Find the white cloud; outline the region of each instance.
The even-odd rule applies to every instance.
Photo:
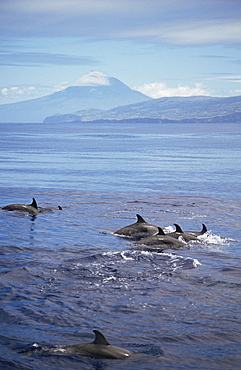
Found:
[[[1,91],[2,96],[7,96],[8,94],[8,89],[7,88],[3,88]]]
[[[52,91],[55,92],[61,91],[65,89],[70,86],[71,86],[69,82],[61,82],[61,83],[56,85],[52,87]]]
[[[132,38],[144,41],[183,45],[194,45],[237,42],[241,42],[240,0],[229,1],[225,0],[201,0],[197,1],[189,0],[103,0],[43,0],[39,1],[27,0],[9,0],[1,3],[0,22],[0,31],[2,35],[31,36],[64,36],[104,38]]]
[[[157,83],[153,83],[145,84],[141,86],[135,86],[134,89],[141,92],[150,97],[155,98],[178,96],[186,97],[204,95],[209,96],[211,95],[211,91],[207,89],[200,83],[196,83],[194,87],[186,86],[180,84],[179,83],[177,87],[170,87],[165,84],[166,83],[160,82],[155,82]]]
[[[233,18],[224,20],[220,19],[208,19],[204,20],[194,19],[176,19],[173,17],[168,21],[148,23],[142,27],[127,27],[121,31],[117,31],[121,37],[126,38],[142,39],[148,42],[153,42],[176,45],[211,45],[223,43],[224,44],[241,42],[241,24],[240,19]]]
[[[2,88],[1,93],[3,96],[20,97],[18,96],[29,95],[27,96],[32,95],[36,92],[36,87],[32,86],[15,86],[7,88]]]
[[[51,93],[50,88],[49,91],[46,87],[36,86],[12,86],[10,87],[3,87],[0,91],[0,104],[5,104],[18,102],[31,99],[37,98]]]
[[[170,41],[174,43],[186,45],[193,44],[208,44],[240,42],[241,28],[241,24],[240,19],[210,19],[208,20],[200,20],[196,22],[188,21],[186,27],[183,23],[180,28],[170,32]]]
[[[226,75],[224,76],[217,76],[206,78],[204,79],[207,81],[226,81],[240,83],[241,81],[241,75]]]

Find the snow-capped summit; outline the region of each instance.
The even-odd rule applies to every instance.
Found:
[[[111,84],[110,81],[110,77],[102,72],[92,71],[91,72],[83,76],[77,80],[76,80],[72,86],[108,86]]]

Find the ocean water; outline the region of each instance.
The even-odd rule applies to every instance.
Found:
[[[40,207],[53,209],[36,217],[18,212],[10,212],[0,209],[0,277],[0,369],[59,369],[126,369],[152,369],[187,369],[228,370],[241,368],[241,184],[241,124],[146,124],[120,124],[115,123],[97,124],[0,124],[0,207],[14,203],[31,203],[34,196]],[[113,235],[114,230],[135,222],[137,212],[150,222],[173,230],[173,223],[178,223],[186,230],[200,230],[203,222],[209,231],[198,243],[188,244],[184,249],[162,253],[137,251],[133,242]],[[138,355],[125,360],[115,360],[42,353],[41,349],[55,346],[89,342],[94,339],[93,329],[101,330],[112,344],[138,352]]]

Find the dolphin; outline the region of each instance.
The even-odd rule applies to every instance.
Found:
[[[37,215],[39,213],[37,203],[35,199],[36,198],[33,198],[32,203],[28,205],[26,204],[11,204],[6,206],[1,209],[5,210],[12,211],[17,211],[26,212],[33,215]]]
[[[138,214],[137,215],[137,222],[130,225],[124,227],[118,230],[113,233],[114,235],[126,238],[133,240],[139,240],[146,237],[152,236],[158,233],[158,226],[151,224],[147,223],[143,218],[143,217]]]
[[[184,232],[181,227],[177,224],[174,224],[174,225],[176,228],[175,232],[168,233],[167,235],[173,238],[179,239],[177,238],[181,237],[187,242],[191,241],[192,240],[197,240],[197,237],[194,235]]]
[[[98,358],[119,359],[125,359],[135,352],[131,351],[111,345],[105,337],[101,332],[97,330],[92,330],[95,334],[95,339],[93,342],[81,344],[70,345],[64,346],[60,346],[50,349],[43,350],[43,352],[59,353],[64,354],[70,355],[85,356]]]
[[[28,204],[14,204],[8,205],[2,208],[4,210],[13,211],[17,211],[26,212],[32,215],[37,215],[40,213],[52,212],[54,210],[50,208],[46,208],[38,207],[37,203],[34,197],[33,199],[31,204],[27,205]],[[58,206],[58,210],[62,210],[62,206]]]
[[[206,233],[207,232],[207,228],[205,224],[202,224],[202,230],[200,232],[196,231],[184,231],[185,233],[190,234],[197,237],[202,235]]]
[[[38,212],[41,213],[46,213],[55,211],[55,209],[49,208],[38,207]],[[58,205],[56,209],[57,210],[62,210],[62,207]]]
[[[163,228],[158,227],[158,234],[140,240],[135,242],[134,245],[137,246],[137,249],[149,251],[155,251],[162,252],[163,250],[170,249],[178,249],[186,245],[186,243],[185,242],[172,237],[167,234],[166,235],[162,229]]]

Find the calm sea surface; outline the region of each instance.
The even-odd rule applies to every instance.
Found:
[[[0,207],[14,203],[31,203],[34,196],[40,207],[50,208],[54,211],[32,216],[0,209],[0,368],[24,370],[72,369],[125,370],[193,369],[222,370],[241,369],[241,129],[241,124],[149,124],[50,124],[0,124]],[[140,214],[149,222],[172,229],[174,223],[180,224],[184,230],[201,230],[202,223],[206,224],[209,233],[200,242],[181,250],[158,253],[137,251],[132,242],[112,235],[114,231],[136,221],[136,213]],[[122,360],[99,359],[61,355],[46,355],[40,350],[54,346],[89,342],[94,339],[93,328],[102,331],[113,345],[140,352],[140,356]]]

